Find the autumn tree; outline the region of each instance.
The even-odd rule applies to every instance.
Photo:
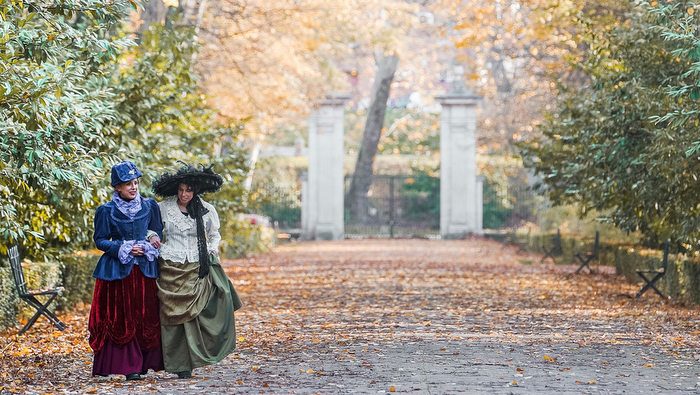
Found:
[[[470,4],[467,8],[462,0],[438,0],[433,8],[441,20],[443,34],[454,42],[457,48],[456,63],[464,65],[465,78],[485,98],[482,112],[479,137],[482,150],[489,152],[513,152],[513,143],[537,135],[536,127],[541,121],[545,109],[552,104],[557,93],[556,86],[560,81],[581,82],[582,74],[568,67],[569,62],[576,63],[585,53],[588,47],[578,37],[588,31],[604,32],[619,23],[619,15],[626,7],[619,2],[606,0],[587,1],[577,0],[564,2],[553,0],[489,0]],[[586,25],[595,27],[586,31]]]
[[[110,157],[103,155],[116,131],[108,127],[118,115],[114,107],[114,93],[109,87],[113,61],[130,43],[128,39],[108,35],[117,28],[132,8],[130,1],[76,0],[58,0],[49,3],[42,1],[2,2],[0,8],[1,36],[4,48],[0,53],[0,74],[2,85],[0,92],[0,238],[3,245],[20,242],[33,256],[42,255],[44,248],[65,245],[86,239],[89,220],[83,216],[95,202],[95,180],[103,178],[103,164]]]
[[[698,94],[698,3],[683,1],[655,2],[634,2],[625,21],[606,34],[590,30],[584,43],[591,49],[584,61],[574,66],[586,76],[588,83],[583,86],[565,85],[557,107],[542,126],[543,138],[527,145],[526,154],[529,164],[541,174],[550,198],[557,204],[577,202],[583,212],[594,210],[607,215],[603,218],[624,230],[641,232],[649,243],[669,238],[686,243],[687,248],[695,248],[700,240],[697,219],[699,215],[697,177],[700,167],[697,156]]]
[[[226,181],[226,186],[215,198],[222,211],[222,222],[232,222],[236,212],[241,212],[243,195],[242,185],[246,175],[246,153],[239,144],[243,124],[220,119],[217,114],[208,104],[193,64],[199,45],[195,37],[195,27],[181,22],[182,12],[176,10],[167,14],[167,20],[151,23],[147,29],[142,31],[139,45],[132,48],[121,56],[121,67],[117,70],[114,85],[116,96],[115,104],[119,115],[117,119],[121,147],[127,147],[127,152],[139,159],[150,179],[164,170],[177,167],[176,161],[183,161],[194,165],[199,164],[213,165]]]
[[[6,45],[0,53],[0,74],[3,78],[0,103],[0,244],[21,243],[32,259],[87,246],[90,240],[91,209],[109,197],[110,187],[106,181],[110,165],[118,160],[131,159],[153,174],[179,159],[195,163],[214,163],[220,165],[231,188],[221,198],[228,208],[240,208],[239,176],[245,173],[245,155],[237,144],[240,127],[238,123],[221,123],[215,112],[208,108],[192,64],[197,47],[192,27],[154,24],[142,32],[139,45],[128,39],[122,28],[136,3],[130,1],[63,0],[50,3],[29,1],[2,3],[0,17],[4,27],[0,34]],[[217,155],[227,149],[228,156]]]
[[[384,125],[387,103],[390,93],[390,89],[399,60],[397,55],[388,55],[382,53],[378,54],[376,75],[371,94],[371,100],[356,163],[347,197],[349,202],[350,214],[353,218],[361,218],[368,213],[367,196],[372,180],[373,168],[374,161]]]

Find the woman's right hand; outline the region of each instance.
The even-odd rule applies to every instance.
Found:
[[[145,253],[143,247],[140,246],[135,244],[132,248],[131,250],[131,254],[134,256],[143,256]]]
[[[157,249],[159,249],[161,246],[161,241],[158,235],[153,235],[153,236],[148,239],[148,240],[153,247]]]

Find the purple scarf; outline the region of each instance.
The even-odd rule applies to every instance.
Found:
[[[118,209],[130,219],[132,220],[135,216],[141,209],[141,197],[138,191],[136,196],[133,200],[129,201],[124,200],[119,196],[118,192],[115,191],[112,198]]]

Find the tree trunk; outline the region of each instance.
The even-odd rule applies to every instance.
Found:
[[[143,13],[142,11],[141,17],[142,23],[138,30],[139,35],[143,34],[143,32],[147,30],[150,25],[154,23],[163,23],[165,19],[168,9],[168,7],[164,4],[162,0],[150,0],[144,4]]]
[[[396,55],[387,55],[383,53],[378,56],[377,62],[377,71],[372,90],[372,100],[368,112],[359,153],[347,198],[348,198],[351,217],[356,220],[361,220],[367,218],[368,212],[368,200],[367,196],[371,183],[373,171],[373,165],[382,131],[390,89],[397,67],[399,59]]]

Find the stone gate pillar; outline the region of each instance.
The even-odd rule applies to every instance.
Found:
[[[343,168],[344,156],[344,106],[349,97],[345,95],[332,95],[320,102],[318,107],[312,114],[309,121],[309,160],[307,184],[302,198],[303,238],[330,240],[340,239],[344,237],[344,173]]]
[[[441,159],[440,172],[440,221],[441,237],[446,238],[454,238],[463,236],[470,233],[481,234],[483,209],[482,196],[482,180],[477,177],[476,154],[476,106],[481,99],[462,85],[456,87],[448,94],[436,97],[442,106],[441,119],[440,152]]]

